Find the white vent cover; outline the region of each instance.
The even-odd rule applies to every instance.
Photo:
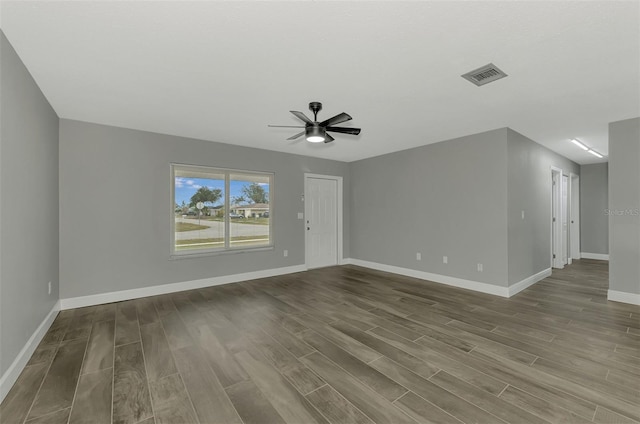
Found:
[[[462,75],[461,76],[476,85],[481,86],[505,77],[508,75],[502,71],[492,63],[486,65]]]

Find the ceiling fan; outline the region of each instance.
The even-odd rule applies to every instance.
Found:
[[[318,102],[309,102],[309,109],[314,113],[314,120],[309,119],[306,115],[298,111],[289,111],[295,116],[304,122],[305,126],[291,126],[269,125],[269,127],[292,128],[305,128],[303,131],[288,138],[287,140],[294,140],[304,135],[306,136],[306,140],[313,143],[317,143],[321,142],[328,143],[335,140],[328,132],[345,133],[343,134],[359,135],[361,128],[341,127],[336,127],[335,125],[351,120],[351,116],[344,112],[326,120],[321,122],[317,122],[317,114],[322,108],[322,103]]]

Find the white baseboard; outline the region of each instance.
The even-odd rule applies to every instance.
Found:
[[[582,259],[588,259],[603,260],[608,261],[609,259],[609,255],[607,254],[591,253],[585,252],[581,252],[580,254]]]
[[[447,285],[476,291],[503,297],[509,297],[509,288],[497,286],[490,284],[443,275],[389,265],[352,258],[345,262],[354,265],[412,277],[435,282]]]
[[[608,290],[608,300],[611,301],[626,303],[636,305],[640,305],[640,294]]]
[[[552,274],[552,268],[548,268],[524,279],[523,280],[508,287],[508,298],[518,293]]]
[[[52,309],[31,336],[8,369],[0,378],[0,402],[2,402],[16,381],[30,359],[38,345],[42,340],[48,330],[56,317],[60,307],[60,301],[57,301]]]
[[[307,270],[305,265],[292,266],[216,277],[153,286],[135,289],[118,291],[71,298],[61,299],[60,303],[63,310],[140,298],[194,289],[226,284],[243,281],[301,272]]]

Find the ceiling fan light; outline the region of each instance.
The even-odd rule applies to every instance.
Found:
[[[306,139],[308,142],[317,143],[324,142],[326,139],[324,129],[318,126],[311,126],[306,129]]]

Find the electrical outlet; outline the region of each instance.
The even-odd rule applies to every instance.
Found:
[[[48,294],[50,295],[52,291],[52,284],[50,280],[48,283]]]
[[[416,260],[421,261],[421,254],[422,253],[418,252],[416,254]]]
[[[483,265],[482,263],[478,263],[477,266],[478,273],[479,272],[483,272]]]
[[[444,264],[448,264],[448,256],[443,256],[443,262]]]
[[[284,257],[288,257],[288,250],[284,250],[283,253]]]

